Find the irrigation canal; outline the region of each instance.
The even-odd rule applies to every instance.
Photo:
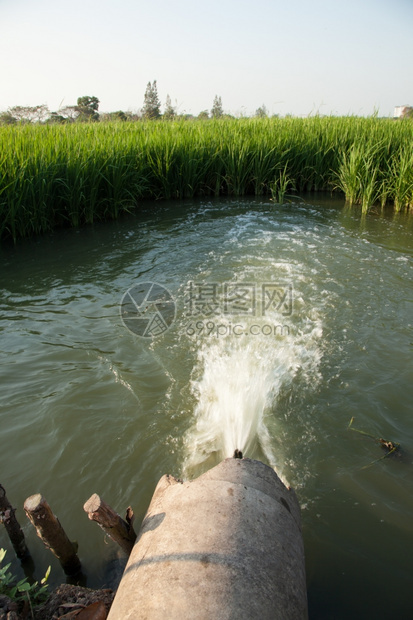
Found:
[[[285,206],[254,200],[224,200],[144,205],[141,216],[31,240],[0,249],[1,272],[0,373],[1,481],[23,524],[40,579],[51,562],[54,583],[64,579],[58,562],[41,546],[21,508],[26,497],[41,491],[73,540],[77,539],[88,587],[110,584],[109,564],[116,551],[84,513],[82,505],[96,491],[122,515],[131,503],[139,524],[162,473],[193,478],[238,448],[246,455],[273,465],[296,490],[301,504],[306,556],[310,618],[410,618],[412,608],[413,498],[412,351],[413,250],[412,217],[374,214],[365,217],[328,198],[315,197]],[[387,453],[373,437],[399,442],[402,450],[378,461]],[[0,545],[9,548],[4,529],[0,529]],[[352,429],[362,430],[372,437],[347,429],[353,416]]]

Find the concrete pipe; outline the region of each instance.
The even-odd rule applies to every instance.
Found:
[[[126,567],[107,620],[202,620],[241,619],[264,620],[302,620],[308,618],[303,543],[300,522],[300,508],[294,491],[285,487],[273,469],[256,460],[232,458],[227,459],[195,480],[183,483],[168,475],[163,476],[158,484]]]

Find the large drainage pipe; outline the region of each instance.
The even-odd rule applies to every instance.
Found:
[[[107,620],[219,620],[223,619],[270,620],[302,620],[308,618],[303,544],[300,521],[300,509],[295,493],[283,484],[273,469],[258,461],[247,459],[227,459],[193,481],[183,483],[168,475],[163,476],[158,484],[126,567]]]

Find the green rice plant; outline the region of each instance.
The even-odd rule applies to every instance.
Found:
[[[19,185],[17,177],[11,177],[4,175],[1,179],[2,183],[0,198],[0,231],[1,237],[10,236],[15,243],[19,235],[25,236],[22,233],[23,226],[18,226],[18,221],[21,215],[22,208],[21,203],[21,194],[18,193]]]
[[[174,177],[174,185],[175,197],[180,199],[191,198],[197,195],[204,193],[204,186],[205,180],[208,176],[208,172],[213,159],[210,149],[203,133],[199,132],[194,124],[184,124],[177,122],[172,125],[173,134],[171,139],[174,141],[175,151],[175,163],[173,171]]]
[[[220,149],[218,144],[210,136],[205,146],[205,165],[204,169],[205,173],[201,185],[201,195],[206,195],[218,197],[224,192],[224,171],[222,159],[220,155]]]
[[[279,170],[271,186],[271,192],[272,198],[275,203],[281,204],[284,202],[285,198],[288,188],[292,185],[292,181],[287,171],[287,165],[286,163],[283,169]]]
[[[412,146],[403,146],[399,151],[397,157],[394,158],[391,165],[392,169],[392,173],[391,177],[392,181],[391,186],[391,192],[393,199],[395,212],[399,212],[404,208],[413,207],[413,150]]]
[[[381,191],[381,186],[380,179],[381,173],[378,165],[378,154],[380,150],[380,145],[374,144],[367,145],[353,144],[349,152],[341,152],[341,162],[336,176],[337,180],[337,186],[344,194],[349,205],[360,204],[362,208],[362,213],[367,213],[370,207],[376,203],[379,198]]]
[[[259,146],[254,151],[252,158],[251,173],[252,171],[252,179],[254,190],[254,194],[258,196],[267,194],[270,190],[270,183],[274,176],[275,169],[280,166],[280,157],[276,148],[270,148],[266,145],[264,146]]]
[[[59,179],[59,184],[60,188],[59,197],[64,206],[64,213],[71,226],[78,227],[82,221],[82,214],[85,210],[85,200],[86,202],[85,192],[87,180],[86,170],[87,166],[85,161],[77,162],[69,161],[64,174]]]
[[[213,119],[203,122],[181,120],[114,123],[110,122],[47,126],[0,126],[0,237],[17,238],[52,230],[56,226],[69,225],[76,226],[102,219],[119,217],[124,211],[137,211],[141,199],[178,199],[206,195],[272,195],[275,200],[283,199],[292,188],[299,192],[329,190],[342,192],[350,205],[360,205],[365,213],[376,201],[382,205],[393,202],[396,212],[412,205],[411,175],[412,167],[413,123],[371,118],[314,116],[308,118],[260,119]]]
[[[383,180],[385,175],[385,171],[387,158],[387,145],[381,140],[377,139],[374,143],[366,143],[363,155],[363,163],[360,176],[361,188],[361,201],[362,213],[367,213],[369,209],[379,201],[383,204]]]
[[[336,183],[335,188],[340,190],[344,193],[346,200],[350,206],[361,202],[361,172],[363,164],[363,153],[361,147],[354,144],[350,151],[341,150],[341,160],[336,175],[337,182]]]
[[[139,176],[131,160],[125,154],[119,153],[113,156],[102,165],[101,173],[102,187],[103,191],[101,196],[99,196],[100,217],[115,219],[123,212],[128,212],[133,209],[143,192],[142,188],[138,181]]]
[[[202,180],[205,176],[208,165],[208,162],[203,153],[202,149],[188,157],[185,149],[181,146],[179,153],[177,171],[177,197],[181,199],[192,198],[201,193]]]
[[[223,167],[223,176],[228,195],[242,196],[248,193],[249,184],[252,176],[252,165],[253,159],[247,142],[241,140],[241,143],[231,143],[222,147],[221,156]]]
[[[361,193],[361,205],[363,214],[367,213],[370,208],[376,203],[379,197],[380,191],[380,187],[377,180],[378,174],[378,169],[367,165],[365,169],[365,177],[362,182]]]
[[[176,163],[175,159],[176,151],[176,145],[168,139],[163,145],[160,141],[155,141],[148,146],[146,155],[153,181],[154,188],[153,189],[156,199],[162,198],[169,199],[173,197],[177,197],[176,184]]]

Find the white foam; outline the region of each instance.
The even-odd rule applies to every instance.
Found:
[[[318,369],[321,357],[319,342],[322,336],[322,324],[318,319],[303,317],[302,321],[287,323],[284,332],[270,335],[248,333],[251,325],[260,323],[255,319],[237,321],[245,327],[243,335],[237,337],[230,333],[221,337],[211,334],[199,343],[197,364],[194,370],[191,388],[197,403],[194,413],[194,421],[184,440],[186,455],[184,466],[184,474],[189,477],[212,456],[216,461],[232,456],[236,449],[253,458],[257,450],[261,450],[270,464],[282,473],[274,453],[274,436],[270,437],[267,423],[271,417],[272,435],[277,409],[277,400],[281,391],[289,386],[298,372],[305,384],[314,384],[318,377]],[[265,324],[279,325],[284,317],[274,314],[266,317]],[[221,316],[216,322],[229,327],[234,324],[234,317]]]

